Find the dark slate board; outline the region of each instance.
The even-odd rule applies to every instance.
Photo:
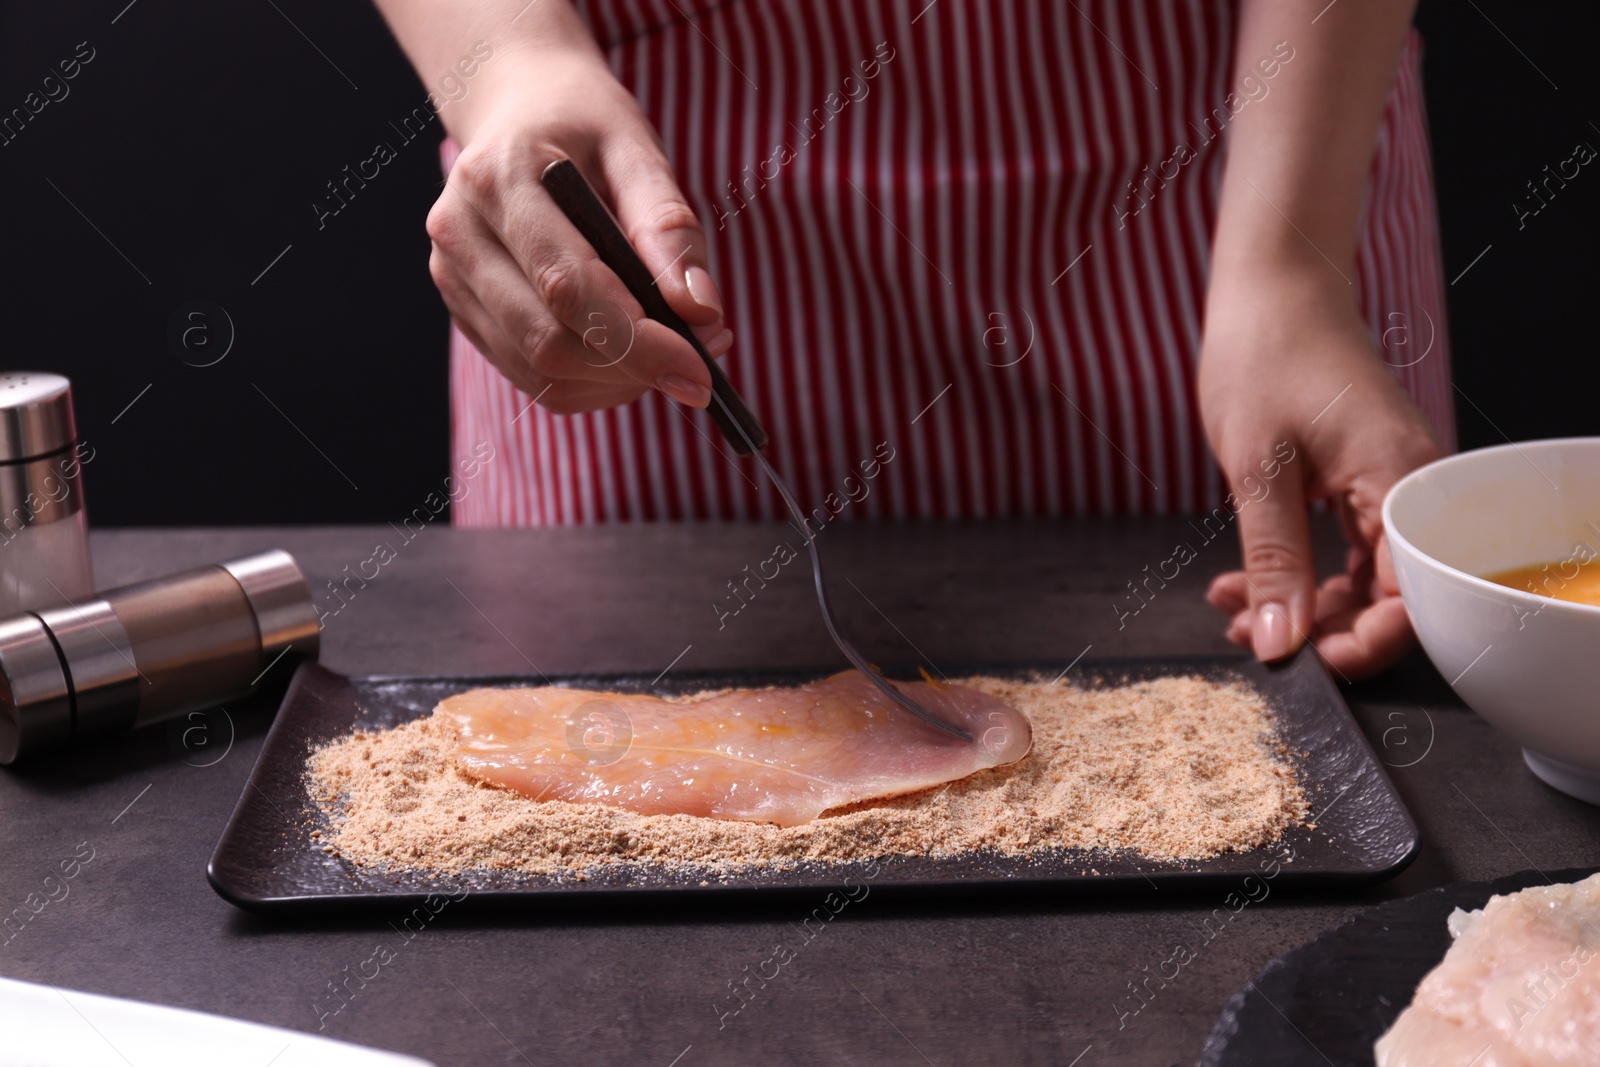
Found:
[[[1455,883],[1382,904],[1272,961],[1228,1003],[1207,1040],[1200,1063],[1210,1067],[1374,1067],[1373,1045],[1411,1000],[1418,982],[1441,960],[1452,942],[1445,921],[1455,908],[1479,909],[1493,896],[1553,882],[1572,882],[1595,873],[1595,867],[1547,872],[1526,871],[1489,882]]]
[[[496,871],[437,877],[363,870],[325,853],[309,835],[322,821],[305,789],[304,768],[309,752],[356,727],[385,728],[429,714],[441,698],[473,687],[541,684],[527,677],[347,678],[310,663],[300,666],[207,871],[212,885],[227,901],[251,910],[323,910],[421,902],[429,893],[468,891],[478,902],[517,907],[624,898],[685,899],[685,895],[828,891],[872,868],[859,864],[810,864],[793,869],[693,876],[631,866],[594,870],[581,882],[569,876],[533,876]],[[1297,767],[1311,799],[1317,829],[1298,828],[1285,837],[1295,858],[1281,867],[1280,882],[1343,885],[1371,882],[1395,874],[1409,862],[1419,845],[1417,828],[1321,664],[1308,652],[1277,668],[1234,657],[1083,663],[1070,670],[1076,683],[1099,686],[1182,673],[1242,681],[1254,687],[1276,712],[1282,740],[1298,755]],[[959,892],[1116,890],[1129,885],[1231,886],[1273,864],[1266,850],[1221,855],[1202,862],[1162,863],[1129,853],[1058,850],[1027,858],[977,853],[948,858],[893,857],[879,863],[873,889]],[[560,677],[554,684],[618,691],[684,693],[719,687],[797,684],[832,672],[806,671],[675,674],[657,684],[634,675]],[[949,676],[1056,677],[1061,664],[983,664],[950,669]]]

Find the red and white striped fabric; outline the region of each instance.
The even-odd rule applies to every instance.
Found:
[[[1209,240],[1216,213],[1231,70],[1234,7],[1216,0],[908,0],[579,0],[616,73],[655,121],[688,199],[709,229],[711,262],[737,342],[725,369],[772,436],[771,457],[807,508],[844,493],[844,478],[892,449],[864,498],[843,508],[843,518],[1195,512],[1216,506],[1224,492],[1195,407],[1194,380]],[[456,525],[479,526],[786,517],[776,493],[723,443],[708,418],[651,393],[627,408],[553,417],[508,383],[455,331],[451,343],[453,450],[462,459],[486,441],[496,450],[476,490],[452,510]],[[1418,37],[1403,53],[1371,175],[1357,281],[1365,314],[1404,384],[1448,443],[1455,434]],[[1183,144],[1195,158],[1166,166]],[[1164,186],[1140,177],[1159,169]]]

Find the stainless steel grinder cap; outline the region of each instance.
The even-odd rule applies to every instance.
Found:
[[[249,694],[277,661],[318,655],[321,631],[307,582],[291,554],[275,550],[117,588],[74,603],[0,619],[0,765],[91,737],[127,730]]]

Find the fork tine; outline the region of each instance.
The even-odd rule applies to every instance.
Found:
[[[834,643],[851,663],[869,678],[898,705],[928,724],[964,740],[972,741],[972,734],[963,728],[951,723],[918,705],[895,686],[850,643],[837,629],[826,590],[823,566],[813,535],[805,538],[811,561],[816,592],[824,623]],[[777,490],[802,530],[807,529],[805,518],[786,485],[761,450],[754,450],[753,454]]]

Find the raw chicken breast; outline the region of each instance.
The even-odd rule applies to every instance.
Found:
[[[733,691],[687,701],[559,688],[478,689],[446,699],[438,709],[461,723],[458,764],[474,777],[533,797],[605,804],[644,814],[682,814],[793,825],[807,822],[827,810],[860,801],[907,793],[963,778],[979,770],[1020,760],[1031,747],[1031,728],[1024,714],[977,690],[938,682],[896,683],[908,696],[944,719],[966,727],[975,740],[966,742],[929,726],[894,704],[863,673],[851,670],[797,688]]]
[[[1455,911],[1448,920],[1454,943],[1440,964],[1423,979],[1412,1002],[1375,1046],[1377,1067],[1591,1067],[1600,1060],[1600,880],[1600,873],[1577,883],[1535,887],[1506,896],[1493,896],[1482,911]]]

